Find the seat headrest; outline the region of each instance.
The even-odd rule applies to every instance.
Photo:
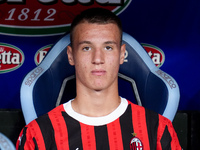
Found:
[[[126,44],[126,56],[124,64],[120,65],[119,76],[128,82],[135,83],[133,89],[137,88],[136,89],[136,97],[138,104],[142,105],[147,108],[155,111],[171,119],[173,119],[178,106],[178,102],[173,99],[179,99],[179,89],[177,84],[175,80],[164,72],[155,66],[151,59],[147,53],[141,45],[131,36],[126,33],[123,33],[123,43]],[[55,107],[63,82],[66,78],[71,77],[75,74],[75,68],[68,63],[67,51],[67,47],[70,43],[70,38],[69,33],[60,39],[51,49],[46,56],[40,65],[27,74],[22,84],[20,94],[21,98],[21,102],[22,108],[26,122],[27,123],[41,115],[46,113]],[[169,114],[165,112],[171,108],[175,110]],[[73,89],[73,85],[71,85],[70,89]],[[173,106],[170,106],[172,102]],[[173,84],[173,87],[170,85]]]

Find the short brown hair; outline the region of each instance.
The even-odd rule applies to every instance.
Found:
[[[92,8],[84,11],[75,17],[71,25],[70,34],[71,46],[73,42],[73,32],[75,27],[79,24],[85,22],[91,23],[104,24],[113,23],[117,25],[120,31],[121,37],[120,37],[122,40],[122,26],[121,21],[118,16],[117,16],[112,12],[109,10],[102,8]]]

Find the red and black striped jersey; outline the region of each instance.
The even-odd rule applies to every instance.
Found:
[[[121,103],[117,109],[110,114],[106,116],[100,117],[88,117],[77,113],[72,109],[71,105],[71,101],[57,107],[48,113],[38,118],[30,123],[26,126],[24,128],[20,134],[16,147],[17,150],[87,150],[181,150],[181,148],[176,134],[172,125],[171,121],[166,118],[143,107],[134,104],[122,98]]]

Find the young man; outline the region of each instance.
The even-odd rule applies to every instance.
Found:
[[[74,19],[71,28],[71,44],[67,49],[68,59],[70,64],[75,66],[77,96],[72,100],[55,108],[47,114],[40,117],[28,124],[22,131],[17,145],[17,149],[51,150],[100,150],[180,150],[181,148],[176,134],[170,121],[162,116],[148,110],[142,107],[133,104],[125,99],[120,97],[118,93],[118,72],[120,64],[124,62],[125,49],[125,45],[121,45],[122,31],[121,24],[119,18],[109,11],[104,9],[95,8],[84,11]]]

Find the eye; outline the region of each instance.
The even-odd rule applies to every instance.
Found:
[[[110,51],[110,50],[114,49],[110,46],[106,46],[105,49],[106,50]]]
[[[83,51],[87,51],[91,50],[91,47],[83,47]]]

